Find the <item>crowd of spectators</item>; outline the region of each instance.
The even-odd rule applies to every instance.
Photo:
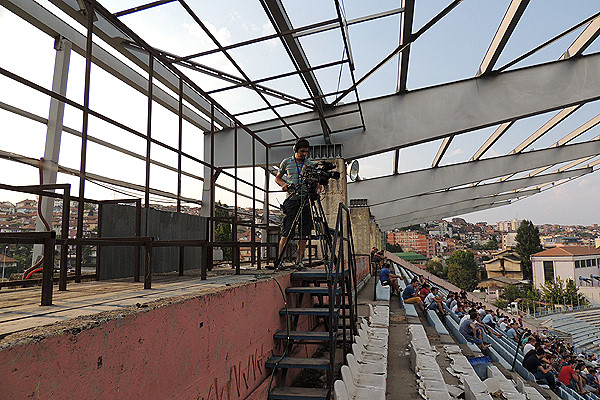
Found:
[[[513,341],[523,352],[522,366],[531,372],[539,383],[547,384],[554,392],[562,384],[571,388],[581,395],[589,392],[600,395],[600,368],[594,355],[576,354],[572,345],[548,333],[546,329],[534,332],[524,327],[522,319],[488,308],[482,303],[469,301],[464,290],[459,293],[450,292],[444,299],[439,293],[437,287],[432,287],[423,276],[419,275],[414,277],[402,293],[403,301],[408,304],[418,304],[422,310],[435,310],[442,316],[449,310],[460,318],[459,329],[467,341],[475,344],[484,352],[491,345],[484,340],[483,332],[498,337],[504,336]]]

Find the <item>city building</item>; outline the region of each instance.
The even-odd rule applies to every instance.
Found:
[[[393,244],[400,245],[402,249],[408,252],[412,251],[421,254],[427,258],[430,259],[436,255],[436,246],[437,240],[427,235],[414,231],[410,231],[394,231],[388,233],[388,243]]]
[[[487,272],[488,279],[500,277],[504,277],[516,280],[523,280],[523,273],[519,256],[515,253],[509,250],[505,250],[494,255],[492,259],[483,262]]]
[[[508,250],[513,249],[515,248],[517,243],[516,241],[516,237],[517,233],[515,232],[507,232],[509,233],[504,233],[502,236],[502,250]]]
[[[522,221],[520,220],[515,219],[511,221],[501,221],[497,223],[497,230],[501,232],[512,232],[517,231]]]
[[[579,246],[563,246],[551,248],[531,255],[534,285],[538,289],[548,281],[552,281],[556,278],[565,281],[572,279],[576,285],[580,286],[580,277],[594,280],[594,276],[600,276],[600,248],[595,248]]]

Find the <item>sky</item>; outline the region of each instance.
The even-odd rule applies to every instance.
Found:
[[[412,44],[407,87],[411,90],[473,77],[510,2],[506,0],[464,0],[459,6]],[[470,221],[494,221],[518,218],[531,220],[536,223],[584,224],[600,223],[600,174],[596,172],[507,206],[461,216]],[[554,0],[532,0],[496,65],[504,64],[600,10],[597,0],[575,0],[567,3]],[[20,40],[1,40],[0,53],[12,55],[0,58],[0,66],[47,88],[51,87],[54,60],[53,39],[0,6],[0,37],[13,37],[17,31]],[[121,18],[124,22],[153,46],[181,56],[215,48],[209,39],[175,2]],[[218,7],[192,6],[221,44],[226,45],[266,35],[274,32],[259,1],[221,0]],[[92,70],[91,107],[141,132],[146,130],[146,100],[142,95],[95,66]],[[350,26],[349,33],[357,77],[361,77],[398,45],[399,15]],[[44,153],[45,126],[0,109],[0,149],[33,158],[40,158]],[[275,39],[230,51],[231,55],[252,79],[294,70],[280,42]],[[86,170],[144,186],[145,166],[143,161],[90,143]],[[0,101],[43,117],[48,113],[49,98],[0,75]],[[312,66],[339,60],[343,53],[341,34],[336,30],[300,39]],[[284,3],[294,27],[302,26],[335,17],[334,2],[321,0],[288,0]],[[493,157],[507,153],[556,113],[547,113],[518,121],[482,158]],[[491,127],[455,137],[440,165],[467,161],[497,127]],[[588,103],[526,150],[546,148],[600,112],[600,103]],[[395,57],[359,87],[360,98],[365,99],[394,93],[397,77],[397,61]],[[145,141],[91,117],[90,135],[144,155]],[[440,140],[400,150],[400,173],[429,167],[440,144]],[[154,102],[153,109],[152,136],[172,146],[177,147],[177,117]],[[264,102],[252,91],[239,89],[214,94],[214,98],[233,113],[263,106]],[[1,182],[11,184],[35,184],[39,180],[37,169],[0,159]],[[381,0],[376,2],[342,1],[346,18],[351,19],[399,7],[400,1]],[[362,179],[391,174],[393,165],[392,152],[360,159]],[[518,64],[514,68],[556,60],[580,33],[580,29]],[[72,52],[67,96],[78,103],[83,100],[84,58]],[[349,70],[336,67],[319,70],[316,74],[325,94],[350,85]],[[79,169],[81,140],[64,132],[61,145],[60,165]],[[417,30],[448,4],[449,0],[417,0],[413,31]],[[154,165],[151,171],[151,186],[173,193],[178,189],[176,173]],[[204,150],[202,134],[190,124],[184,123],[184,151],[202,159]],[[299,79],[291,77],[269,82],[269,87],[302,97],[307,94]],[[220,53],[194,60],[238,76],[235,66]],[[125,195],[88,182],[85,195],[99,199],[121,198]],[[201,199],[202,182],[184,176],[182,196]],[[186,73],[206,90],[222,87],[225,83],[186,69]],[[177,166],[176,154],[152,145],[151,157],[168,165]],[[80,131],[82,113],[67,106],[64,125]],[[139,1],[112,0],[100,2],[113,12],[143,4]],[[202,165],[184,158],[183,170],[197,176],[204,176]],[[273,113],[265,112],[243,117],[242,121],[248,123],[273,118]],[[77,194],[78,178],[60,174],[59,182],[72,183],[72,193]],[[19,201],[24,197],[0,190],[0,200]],[[573,142],[582,142],[600,134],[596,126]],[[40,0],[40,4],[65,19],[69,19],[48,2]],[[297,113],[305,110],[297,106],[281,107],[282,113]],[[233,200],[225,191],[217,190],[217,197],[230,204]],[[597,40],[584,54],[590,54],[600,50],[600,44]],[[217,183],[232,187],[232,180],[222,176]],[[263,172],[256,174],[256,184],[263,184]],[[270,202],[282,202],[283,195],[273,195]],[[240,173],[247,179],[252,179],[250,170]],[[250,189],[241,185],[241,190],[250,195]],[[241,198],[240,205],[251,205]],[[345,101],[355,100],[350,95]]]

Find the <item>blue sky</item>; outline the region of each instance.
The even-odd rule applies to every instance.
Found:
[[[407,87],[411,90],[473,77],[510,2],[506,0],[466,0],[412,45]],[[600,174],[595,173],[508,206],[465,216],[470,221],[493,221],[520,217],[539,223],[589,224],[600,222],[600,209],[597,204],[600,193]],[[532,0],[496,65],[502,65],[600,10],[596,0],[557,1],[553,0]],[[123,17],[123,21],[153,46],[182,56],[214,48],[213,44],[175,2],[154,9]],[[7,38],[19,31],[20,40],[2,40],[0,51],[13,56],[0,58],[0,65],[50,89],[54,61],[53,40],[0,7],[0,35]],[[214,35],[225,45],[273,33],[273,29],[258,1],[221,0],[219,6],[203,7],[195,2],[192,6]],[[145,130],[145,98],[98,68],[94,67],[91,106],[141,131]],[[398,45],[399,15],[349,27],[351,45],[356,65],[356,76],[361,77]],[[275,39],[231,51],[232,55],[253,80],[294,69],[279,41]],[[45,129],[39,124],[0,110],[0,120],[3,126],[0,149],[36,158],[43,155]],[[144,162],[91,144],[88,171],[144,185]],[[344,50],[339,30],[301,38],[301,42],[312,66],[339,60]],[[47,115],[48,98],[0,76],[0,100],[41,116]],[[297,27],[335,17],[334,2],[321,0],[283,1],[293,24]],[[483,157],[506,154],[550,118],[554,112],[519,120]],[[491,127],[456,136],[440,165],[467,161],[496,127]],[[398,65],[395,58],[359,87],[360,98],[365,99],[394,93]],[[585,106],[527,149],[547,147],[600,112],[598,101]],[[441,140],[401,150],[400,171],[408,171],[430,167]],[[93,135],[125,148],[145,150],[145,142],[92,119],[89,126]],[[215,98],[233,112],[264,106],[257,94],[244,89],[214,94]],[[177,118],[157,105],[154,110],[153,136],[176,146]],[[343,1],[346,18],[350,19],[399,7],[400,1]],[[14,184],[35,184],[38,178],[36,169],[0,160],[4,182]],[[556,60],[580,33],[580,29],[512,68]],[[324,92],[334,91],[349,86],[350,78],[346,68],[333,67],[316,72]],[[393,166],[392,153],[361,159],[361,176],[366,178],[390,174]],[[72,54],[67,96],[76,101],[82,101],[84,64],[82,57]],[[417,30],[451,1],[417,0],[413,31]],[[74,168],[79,168],[80,139],[64,134],[60,164]],[[176,174],[153,166],[150,185],[172,192],[176,192]],[[184,147],[197,157],[203,154],[202,136],[187,123],[184,127]],[[291,77],[269,82],[268,86],[302,97],[307,95],[299,79]],[[239,72],[223,55],[217,54],[195,60],[239,76]],[[202,186],[190,178],[184,178],[184,196],[200,198]],[[206,90],[224,86],[220,81],[186,70]],[[101,3],[114,12],[144,3],[140,1],[114,0]],[[122,197],[91,183],[86,186],[90,197],[103,198]],[[67,107],[64,125],[81,129],[81,113]],[[175,155],[153,146],[152,156],[169,165],[176,165]],[[266,112],[242,118],[246,123],[273,118],[273,114]],[[186,160],[183,167],[195,175],[203,175],[202,168],[196,163]],[[574,141],[588,140],[600,134],[597,126]],[[285,115],[305,110],[297,106],[281,107]],[[76,194],[77,179],[60,174],[60,181],[72,183]],[[584,54],[598,52],[600,44],[597,40]],[[218,192],[227,203],[232,201],[224,192]],[[60,15],[47,1],[39,2]],[[0,192],[0,197],[9,199],[9,193]],[[221,184],[231,184],[224,177]],[[346,102],[355,100],[349,95]],[[263,178],[259,172],[257,182]]]

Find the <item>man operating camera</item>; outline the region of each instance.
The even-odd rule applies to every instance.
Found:
[[[293,148],[294,155],[283,160],[280,165],[279,171],[274,180],[288,195],[282,206],[282,209],[285,215],[283,223],[283,232],[279,244],[279,253],[281,256],[289,237],[290,241],[294,236],[293,223],[296,215],[300,212],[297,225],[301,238],[298,242],[298,250],[296,258],[296,262],[292,268],[299,270],[305,269],[302,262],[306,245],[306,239],[310,234],[313,227],[310,208],[310,203],[306,201],[309,194],[307,185],[302,183],[302,172],[305,167],[316,164],[308,158],[310,146],[309,142],[305,139],[298,139]],[[283,269],[280,264],[279,269]]]

